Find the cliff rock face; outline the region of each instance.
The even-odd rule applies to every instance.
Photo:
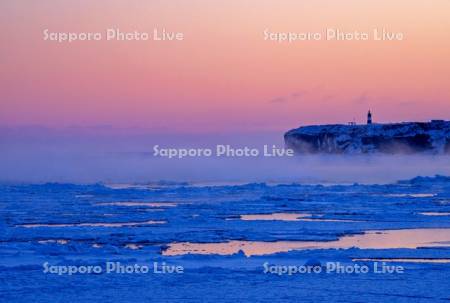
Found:
[[[285,143],[288,148],[292,148],[297,153],[331,153],[335,154],[372,153],[385,153],[389,154],[406,153],[419,153],[450,154],[450,121],[434,120],[428,123],[416,122],[410,122],[390,124],[350,125],[319,125],[302,127],[288,131],[284,136]]]

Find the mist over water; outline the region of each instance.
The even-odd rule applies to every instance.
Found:
[[[29,182],[33,183],[52,182],[85,183],[103,182],[108,183],[141,183],[169,181],[209,184],[263,182],[286,183],[296,182],[313,183],[388,183],[419,176],[450,175],[450,157],[433,155],[345,155],[313,155],[277,158],[271,157],[215,157],[188,157],[181,159],[171,159],[153,156],[153,145],[158,145],[162,148],[210,148],[215,150],[216,145],[230,145],[234,148],[257,148],[262,154],[264,145],[284,147],[283,133],[223,134],[164,134],[130,133],[107,130],[83,131],[78,130],[66,131],[30,128],[19,130],[2,130],[0,134],[0,182]]]

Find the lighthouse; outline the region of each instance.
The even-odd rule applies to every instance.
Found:
[[[369,112],[367,114],[367,123],[368,125],[372,124],[372,114],[369,109]]]
[[[367,116],[367,124],[370,125],[372,124],[372,114],[370,110],[369,109]]]

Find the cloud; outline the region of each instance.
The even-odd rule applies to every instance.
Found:
[[[336,96],[329,94],[324,96],[321,98],[322,103],[323,102],[326,102],[334,98]]]
[[[369,96],[367,92],[363,92],[360,96],[357,97],[353,100],[355,104],[363,105],[367,104],[371,101],[371,97]]]
[[[300,98],[306,94],[306,91],[299,91],[291,93],[287,96],[282,96],[274,98],[268,101],[270,102],[268,103],[277,104],[285,103],[296,100]]]
[[[269,99],[269,103],[285,103],[289,100],[284,97],[278,97],[270,100]]]
[[[305,95],[307,93],[304,91],[298,91],[300,92],[295,92],[291,94],[291,98],[296,99],[301,97]]]
[[[402,101],[398,102],[398,105],[401,106],[411,106],[417,104],[417,101],[414,101],[410,100],[408,101]]]

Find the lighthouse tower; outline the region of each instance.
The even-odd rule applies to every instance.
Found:
[[[372,114],[370,110],[369,109],[367,116],[367,124],[370,125],[372,124]]]

